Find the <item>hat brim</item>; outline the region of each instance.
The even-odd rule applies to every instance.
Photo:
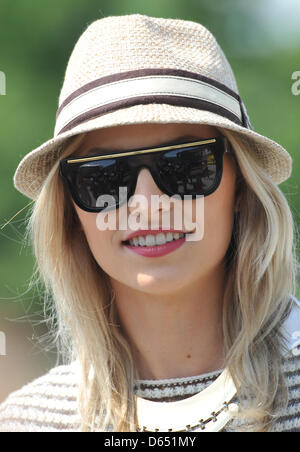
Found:
[[[265,171],[276,184],[280,184],[290,176],[292,168],[292,159],[288,152],[280,145],[274,141],[252,130],[242,127],[226,118],[211,112],[193,108],[176,106],[165,104],[140,104],[134,106],[118,110],[87,121],[47,141],[26,155],[20,162],[14,174],[14,185],[16,189],[32,200],[36,200],[46,178],[54,164],[63,152],[63,145],[70,137],[93,130],[116,126],[151,123],[165,124],[170,123],[205,124],[234,131],[257,155]]]

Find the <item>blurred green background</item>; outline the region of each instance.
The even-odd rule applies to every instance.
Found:
[[[280,186],[288,198],[296,221],[300,224],[300,205],[298,181],[300,166],[299,140],[300,118],[300,96],[292,94],[292,74],[300,69],[300,2],[296,0],[181,0],[62,0],[38,2],[34,0],[0,0],[0,70],[6,75],[6,94],[0,96],[1,177],[0,206],[0,225],[4,223],[31,201],[16,191],[13,185],[13,174],[19,162],[23,156],[53,136],[55,115],[67,61],[78,38],[90,23],[101,17],[138,13],[161,17],[180,18],[201,23],[213,33],[226,55],[235,73],[240,92],[255,130],[277,141],[289,151],[293,158],[293,173],[291,178]],[[6,356],[0,356],[0,402],[10,392],[49,370],[54,365],[56,356],[47,339],[47,328],[44,321],[42,296],[37,289],[27,290],[34,264],[31,247],[24,243],[24,223],[26,209],[0,232],[0,270],[1,278],[0,301],[0,330],[6,334]]]

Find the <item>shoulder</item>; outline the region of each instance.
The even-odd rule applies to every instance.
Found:
[[[288,391],[288,404],[284,411],[277,419],[271,431],[284,432],[300,432],[300,344],[291,350],[289,354],[284,357],[282,367],[285,380]]]
[[[7,398],[0,406],[0,432],[40,432],[63,431],[73,431],[79,428],[79,416],[77,410],[77,396],[79,369],[78,364],[75,360],[72,364],[58,366],[52,369],[46,374],[25,385],[20,389],[10,394]]]
[[[300,303],[298,299],[292,296],[294,302],[290,314],[285,323],[283,330],[286,340],[287,352],[283,352],[282,369],[288,392],[288,404],[282,413],[273,424],[272,431],[289,432],[300,432]]]

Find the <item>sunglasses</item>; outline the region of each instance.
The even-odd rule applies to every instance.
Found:
[[[229,152],[229,143],[225,136],[168,146],[161,146],[153,148],[146,148],[124,152],[103,152],[99,155],[61,159],[59,173],[65,182],[74,201],[78,207],[87,212],[101,212],[104,208],[108,210],[120,208],[134,193],[140,168],[147,168],[150,172],[159,189],[164,193],[170,196],[178,195],[182,199],[189,194],[189,199],[194,199],[199,195],[208,196],[218,188],[222,177],[223,167],[223,156],[225,152]],[[104,195],[107,202],[107,194],[110,201],[105,206],[99,200]],[[120,187],[126,188],[126,196],[120,195]]]

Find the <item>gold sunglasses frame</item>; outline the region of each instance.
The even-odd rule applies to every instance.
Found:
[[[185,147],[189,147],[216,142],[216,139],[210,139],[208,140],[204,140],[187,143],[180,144],[155,148],[150,148],[148,149],[131,151],[120,153],[116,153],[105,155],[72,159],[67,159],[66,163],[70,164],[74,163],[108,159],[114,157],[143,154],[148,153],[165,151],[183,148]],[[227,148],[224,152],[228,152]]]

